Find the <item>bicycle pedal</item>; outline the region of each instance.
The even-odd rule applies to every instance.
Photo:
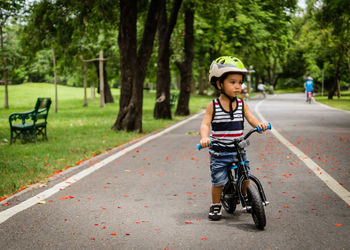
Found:
[[[247,207],[243,207],[242,211],[249,213],[251,212],[252,208],[251,206],[245,206]]]
[[[270,204],[270,202],[269,201],[265,201],[264,203],[263,201],[263,205],[266,206]]]

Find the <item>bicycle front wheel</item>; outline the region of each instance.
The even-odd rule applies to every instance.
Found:
[[[257,228],[263,230],[266,225],[266,219],[263,202],[259,192],[256,186],[252,185],[248,185],[247,189],[248,201],[248,202],[251,207],[251,213],[255,224]]]

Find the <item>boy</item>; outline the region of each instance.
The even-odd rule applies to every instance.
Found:
[[[208,104],[206,111],[201,124],[200,133],[201,138],[200,143],[202,147],[210,147],[209,151],[210,155],[210,164],[212,183],[211,193],[212,199],[212,205],[210,206],[209,219],[214,220],[221,220],[221,209],[220,198],[223,187],[228,180],[227,173],[227,167],[231,166],[233,162],[237,162],[232,141],[243,136],[244,122],[244,117],[248,120],[249,124],[254,127],[258,126],[262,129],[266,131],[268,122],[260,123],[250,110],[245,101],[237,98],[241,91],[244,76],[247,74],[247,70],[239,59],[231,56],[224,56],[218,58],[212,62],[209,72],[209,80],[214,87],[220,91],[220,96]],[[245,182],[243,189],[243,194],[246,195],[246,187],[250,182]],[[249,170],[249,161],[246,160],[245,151],[243,155]],[[210,125],[212,128],[212,132],[209,138]]]

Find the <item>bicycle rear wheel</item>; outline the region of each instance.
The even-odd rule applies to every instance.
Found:
[[[232,214],[236,209],[236,206],[237,202],[235,198],[236,196],[235,189],[232,183],[228,182],[224,187],[223,191],[221,195],[221,203],[224,208],[227,212],[228,213]]]
[[[264,207],[260,194],[256,186],[252,185],[248,185],[247,190],[248,202],[251,207],[251,213],[255,224],[257,228],[263,230],[266,225],[266,218],[265,214]]]

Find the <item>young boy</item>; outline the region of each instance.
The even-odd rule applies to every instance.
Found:
[[[212,205],[210,206],[209,219],[214,220],[221,220],[221,207],[220,200],[223,187],[228,180],[227,171],[227,167],[231,166],[233,162],[237,161],[233,143],[233,140],[243,136],[244,122],[245,117],[252,127],[258,126],[262,129],[266,131],[268,122],[260,123],[250,110],[245,101],[237,98],[241,91],[244,76],[247,74],[247,70],[239,59],[231,56],[224,56],[218,58],[212,62],[209,72],[209,80],[214,87],[220,91],[220,96],[208,104],[204,117],[201,124],[200,132],[201,138],[200,143],[202,147],[210,147],[209,151],[210,155],[210,164],[212,183],[211,193],[212,199]],[[249,170],[249,164],[244,151],[243,155]],[[246,187],[249,183],[244,183],[243,194],[246,194]],[[212,132],[209,138],[210,125],[212,128]]]

